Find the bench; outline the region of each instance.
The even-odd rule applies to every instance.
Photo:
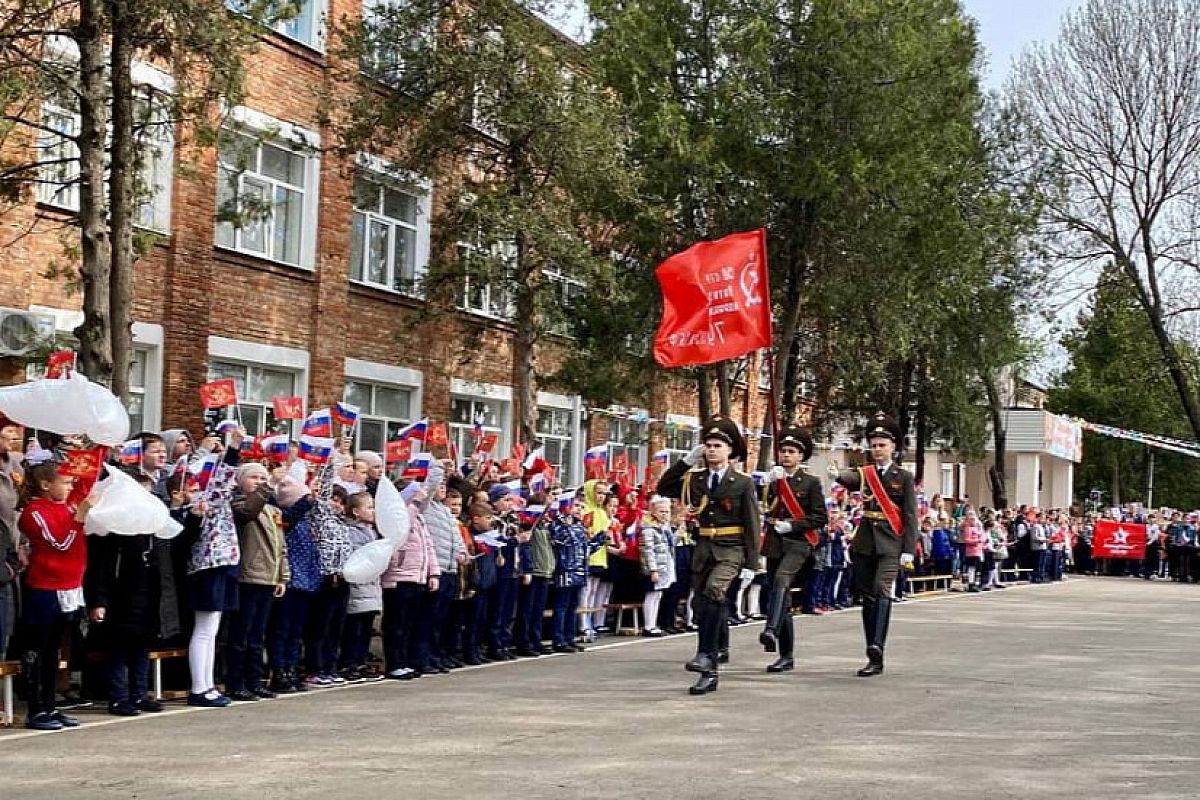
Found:
[[[20,673],[21,667],[20,662],[13,661],[0,662],[0,678],[3,682],[2,687],[2,707],[0,707],[0,726],[13,726],[15,715],[13,685],[13,677]]]
[[[1007,568],[999,570],[1000,578],[1007,581],[1011,575],[1011,580],[1018,581],[1031,579],[1034,570],[1030,568],[1025,568],[1016,567],[1012,568]]]
[[[640,635],[642,631],[641,620],[642,603],[634,604],[608,604],[605,608],[616,612],[616,617],[614,631],[615,635]],[[633,627],[624,626],[625,612],[632,611]]]
[[[912,593],[938,591],[949,591],[953,580],[953,576],[948,574],[942,575],[908,576],[906,579]],[[941,587],[944,583],[944,589]]]
[[[152,674],[151,689],[155,700],[170,699],[175,699],[186,696],[187,692],[176,691],[164,692],[162,686],[162,661],[171,658],[186,658],[189,651],[185,648],[179,648],[151,651],[149,656],[152,666]]]

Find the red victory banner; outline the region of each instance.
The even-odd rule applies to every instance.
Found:
[[[106,455],[107,447],[99,446],[91,449],[74,449],[66,451],[65,461],[57,468],[61,476],[83,479],[93,479],[98,475]]]
[[[1093,533],[1093,558],[1110,559],[1144,559],[1147,542],[1147,526],[1143,524],[1101,520],[1096,522]]]
[[[304,401],[302,397],[298,396],[285,397],[281,396],[272,398],[273,411],[275,419],[280,420],[296,420],[304,418]]]
[[[206,409],[222,408],[238,404],[235,383],[232,377],[220,380],[212,381],[201,386],[199,390],[202,405]]]
[[[68,376],[75,367],[76,359],[76,355],[75,351],[66,350],[53,352],[48,356],[46,372],[46,378],[55,379]]]
[[[480,453],[491,453],[498,443],[499,435],[493,432],[485,434],[479,442],[476,448],[475,452]]]
[[[426,439],[426,445],[431,448],[437,446],[448,446],[448,435],[446,423],[434,423],[429,427]]]
[[[412,446],[412,440],[394,440],[386,442],[385,451],[385,459],[387,463],[392,464],[406,462],[411,458]]]
[[[663,314],[654,342],[654,358],[659,365],[669,367],[709,364],[742,356],[749,352],[772,346],[771,310],[764,228],[749,232],[732,234],[719,240],[700,242],[662,262],[655,271],[663,294]]]

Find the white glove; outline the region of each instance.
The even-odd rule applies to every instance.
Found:
[[[743,568],[739,574],[740,581],[744,584],[748,584],[754,580],[756,574],[753,569]]]
[[[769,481],[778,481],[786,478],[786,472],[782,466],[775,465],[771,470],[769,476]]]
[[[791,521],[779,521],[781,522],[776,522],[774,526],[775,532],[781,535],[786,534],[791,532],[793,527]]]
[[[908,567],[913,564],[915,559],[913,554],[904,553],[900,556],[900,560],[899,562],[901,567]]]
[[[699,445],[692,449],[688,454],[683,457],[683,461],[690,466],[695,466],[704,455],[705,449],[703,445]]]

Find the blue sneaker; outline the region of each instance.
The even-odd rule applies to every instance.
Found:
[[[63,729],[64,725],[50,713],[43,712],[30,717],[26,720],[25,727],[33,730],[46,731],[58,731]]]
[[[59,710],[53,712],[52,717],[57,721],[65,728],[69,728],[78,727],[80,724],[79,720],[65,714]]]
[[[219,692],[215,689],[211,689],[203,694],[189,693],[187,700],[187,705],[191,706],[211,708],[222,708],[230,705],[232,701],[227,697]]]

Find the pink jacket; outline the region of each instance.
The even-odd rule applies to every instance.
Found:
[[[963,542],[965,546],[965,556],[968,558],[981,558],[983,554],[983,532],[979,527],[968,525],[963,529]]]
[[[399,583],[427,583],[430,577],[440,576],[441,572],[432,540],[428,533],[421,515],[416,507],[409,506],[411,525],[409,536],[393,555],[391,561],[381,577],[382,588],[394,588]]]

